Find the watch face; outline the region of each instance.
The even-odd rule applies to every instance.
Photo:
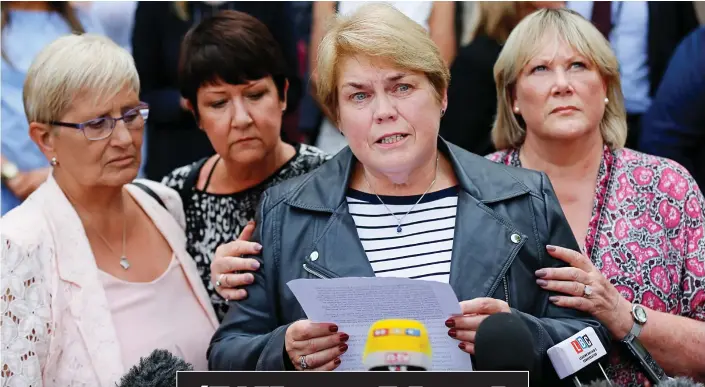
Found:
[[[636,321],[642,324],[643,324],[647,321],[647,317],[645,309],[639,305],[635,305],[633,310],[633,314]]]

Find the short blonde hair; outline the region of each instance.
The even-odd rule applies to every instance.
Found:
[[[108,100],[127,87],[139,94],[140,82],[131,54],[107,38],[95,35],[83,34],[60,37],[42,49],[33,61],[27,73],[23,91],[23,99],[25,112],[28,122],[48,123],[60,119],[70,108],[74,98],[82,93],[95,93],[95,103]]]
[[[524,18],[511,33],[494,66],[494,75],[498,99],[497,114],[492,131],[492,138],[496,149],[519,147],[525,139],[526,130],[518,121],[512,110],[512,97],[517,79],[523,68],[542,47],[543,38],[551,34],[569,44],[582,55],[595,64],[599,72],[607,84],[607,96],[609,100],[599,127],[604,141],[613,150],[624,146],[627,135],[626,115],[621,87],[618,62],[607,40],[591,23],[573,11],[565,9],[542,9]]]
[[[372,58],[392,61],[394,65],[406,70],[422,72],[426,75],[435,90],[437,99],[441,101],[450,80],[450,73],[437,47],[423,27],[392,6],[384,3],[370,3],[362,6],[354,13],[349,16],[335,16],[318,49],[317,64],[317,96],[332,121],[337,123],[338,113],[338,100],[337,95],[338,67],[344,58],[359,55],[368,56]]]

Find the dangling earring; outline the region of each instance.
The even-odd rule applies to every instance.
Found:
[[[606,104],[610,103],[609,102],[609,98],[605,97],[604,102]]]
[[[58,165],[58,161],[57,161],[56,157],[52,157],[50,161],[50,164],[54,167]]]
[[[514,107],[514,111],[517,115],[519,112],[520,111],[518,106],[516,106]]]

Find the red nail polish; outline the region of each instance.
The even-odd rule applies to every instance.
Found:
[[[339,358],[337,358],[334,360],[334,364],[337,365],[341,364],[341,359]]]
[[[348,347],[348,345],[346,344],[341,344],[340,346],[339,344],[339,349],[341,353],[347,351]]]
[[[339,338],[341,342],[344,342],[348,340],[349,339],[349,335],[344,333],[341,333]]]
[[[445,325],[449,328],[453,328],[455,326],[455,322],[454,319],[450,318],[451,319],[446,320]]]
[[[458,346],[461,350],[465,350],[466,344],[467,343],[462,342],[458,344]]]
[[[449,336],[455,338],[457,335],[457,330],[454,328],[453,328],[449,330],[448,333]]]
[[[333,325],[329,326],[329,331],[332,332],[336,332],[338,331],[338,327],[336,325]]]

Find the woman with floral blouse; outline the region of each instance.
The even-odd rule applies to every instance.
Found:
[[[641,343],[668,375],[685,375],[705,380],[705,279],[704,198],[695,181],[685,169],[673,161],[622,148],[628,135],[617,60],[603,36],[587,21],[569,10],[541,10],[523,20],[512,32],[496,63],[494,70],[498,97],[498,110],[493,132],[495,147],[502,150],[487,156],[496,162],[547,172],[575,236],[581,245],[582,254],[558,247],[549,248],[549,255],[568,262],[573,267],[536,270],[537,285],[557,293],[551,299],[556,305],[588,311],[608,328],[616,342],[607,373],[619,385],[644,385],[647,380],[643,369],[627,349],[626,342],[633,339]]]

